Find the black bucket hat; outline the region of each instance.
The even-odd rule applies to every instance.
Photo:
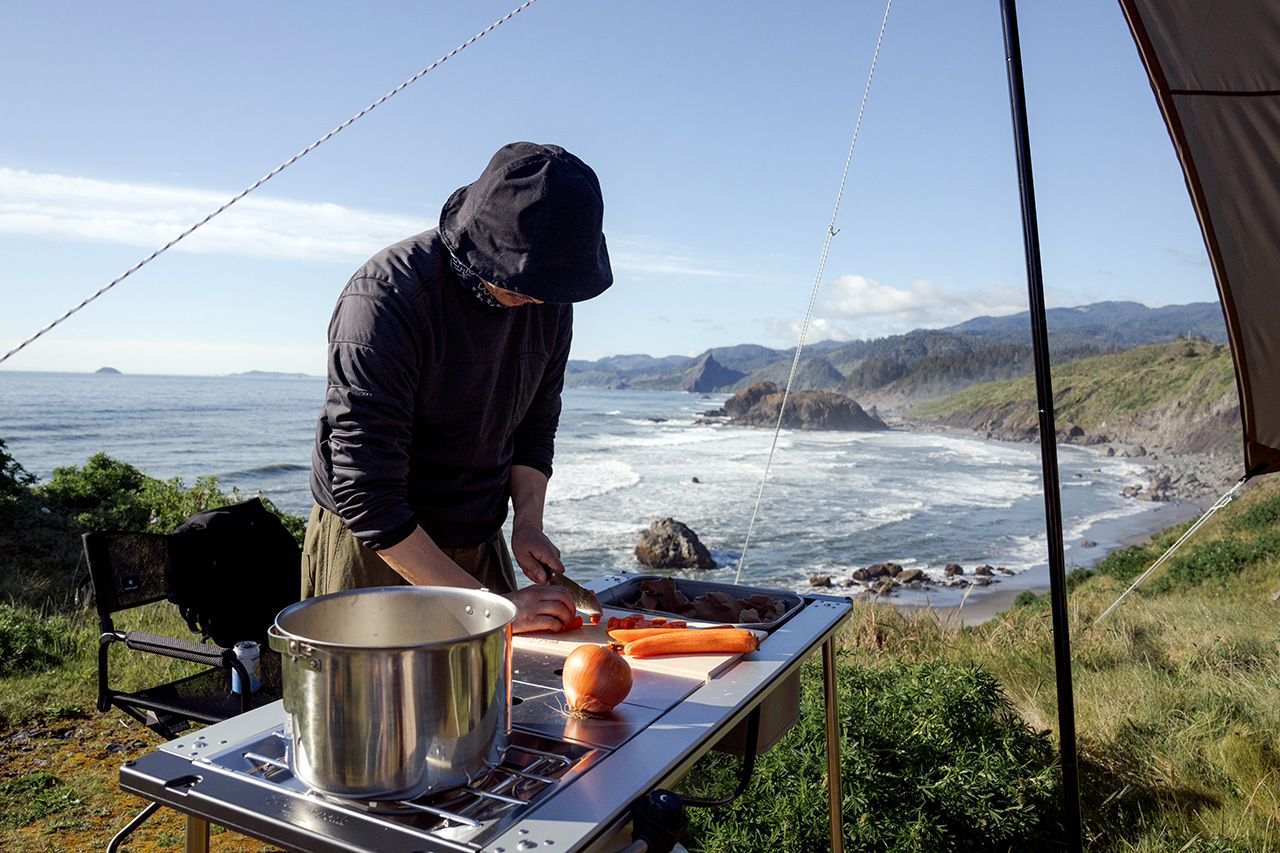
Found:
[[[439,233],[455,259],[492,285],[549,303],[577,303],[597,296],[612,284],[613,278],[602,228],[603,201],[596,173],[582,161],[558,146],[516,141],[499,149],[477,181],[454,192],[442,210]]]

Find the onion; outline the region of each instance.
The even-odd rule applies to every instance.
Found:
[[[604,645],[585,644],[576,648],[567,658],[563,670],[563,686],[568,702],[568,712],[575,716],[601,716],[607,714],[628,695],[632,685],[632,675],[629,663],[614,650]]]

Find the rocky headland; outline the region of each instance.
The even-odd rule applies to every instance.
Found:
[[[786,409],[782,410],[783,390],[774,382],[760,382],[728,399],[722,409],[705,412],[703,422],[715,423],[717,419],[725,418],[734,425],[772,427],[779,426],[779,413],[783,412],[781,426],[787,429],[865,431],[884,430],[890,427],[873,411],[867,412],[854,400],[838,393],[823,391],[795,391],[786,398]]]

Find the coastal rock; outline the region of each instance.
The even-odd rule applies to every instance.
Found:
[[[1065,422],[1058,426],[1058,434],[1060,439],[1067,441],[1079,440],[1084,438],[1085,432],[1083,428],[1075,424],[1069,422]]]
[[[889,429],[883,421],[867,413],[854,400],[834,392],[818,391],[797,391],[787,398],[785,411],[782,410],[783,392],[774,382],[760,382],[726,401],[724,410],[734,423],[740,425],[773,427],[778,424],[779,412],[783,411],[782,424],[783,428],[806,430],[871,431]]]
[[[832,586],[832,581],[830,576],[814,576],[809,578],[809,584],[813,587],[828,588]]]
[[[964,570],[958,563],[948,563],[944,568],[944,576],[948,578],[964,575]]]
[[[717,565],[708,550],[691,529],[682,523],[671,518],[664,518],[653,522],[641,536],[635,548],[635,556],[642,565],[657,569],[688,568],[714,569]]]
[[[1093,548],[1097,547],[1097,542],[1089,539],[1083,539],[1080,543],[1081,547],[1086,548]]]
[[[909,584],[915,582],[922,582],[928,579],[925,574],[921,569],[908,569],[900,572],[894,579],[901,584]]]
[[[886,562],[875,564],[864,569],[855,570],[854,575],[854,579],[866,581],[892,577],[900,573],[903,569],[900,564]]]
[[[974,575],[980,577],[990,577],[993,573],[994,570],[992,566],[988,565],[981,565],[974,569]]]

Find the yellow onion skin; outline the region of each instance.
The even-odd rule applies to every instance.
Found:
[[[572,714],[599,715],[607,714],[629,694],[632,684],[632,673],[629,663],[609,646],[588,644],[577,647],[566,659],[562,676],[563,685],[568,703],[568,711]]]

